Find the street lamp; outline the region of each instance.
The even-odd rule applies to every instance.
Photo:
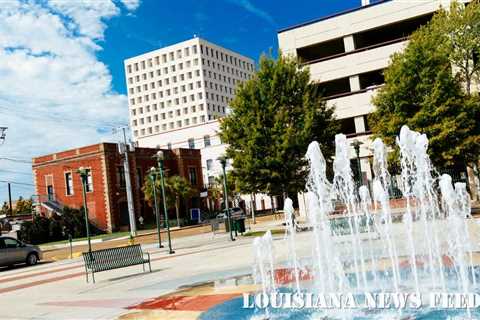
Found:
[[[355,138],[351,144],[354,149],[356,154],[357,164],[358,171],[357,172],[358,183],[360,184],[361,182],[361,171],[360,154],[360,147],[363,143],[360,141],[356,139]]]
[[[156,183],[157,171],[153,166],[150,170],[150,177],[152,181],[153,188],[154,206],[157,227],[158,243],[159,248],[163,248],[164,247],[161,243],[160,221],[160,219],[157,201],[156,187]]]
[[[164,171],[164,153],[160,149],[154,157],[157,159],[160,172],[161,181],[161,185],[163,204],[164,214],[165,218],[165,222],[167,230],[169,249],[169,254],[173,254],[176,252],[172,250],[171,239],[169,224],[167,209],[165,192]]]
[[[228,201],[227,179],[226,174],[226,166],[227,158],[224,156],[220,156],[218,159],[220,162],[222,166],[223,172],[224,195],[225,209],[227,213],[227,217],[228,221],[230,236],[231,241],[236,241],[234,240],[232,230],[231,215],[229,210]]]
[[[92,251],[91,245],[90,232],[89,227],[88,212],[86,200],[86,195],[88,179],[88,174],[87,169],[83,168],[85,167],[80,167],[77,172],[79,173],[81,178],[82,184],[83,204],[84,210],[86,229],[89,253],[90,252]]]

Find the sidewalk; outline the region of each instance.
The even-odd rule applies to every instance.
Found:
[[[175,227],[170,229],[171,233],[171,238],[176,240],[174,242],[178,241],[177,239],[191,236],[205,234],[213,238],[228,234],[223,232],[212,234],[211,224],[206,224],[179,228]],[[44,261],[58,261],[66,259],[70,259],[70,247],[68,242],[59,248],[57,247],[43,249],[44,257]],[[255,231],[264,231],[266,230],[276,223],[281,224],[284,220],[275,220],[273,215],[259,217],[256,219],[258,224],[253,224],[249,221],[246,222],[247,230],[250,228]],[[92,249],[96,250],[108,248],[124,246],[130,244],[130,239],[128,235],[124,237],[101,241],[92,241]],[[138,243],[143,245],[154,245],[158,243],[157,230],[153,229],[154,230],[142,230],[140,234],[134,239],[134,243]],[[88,251],[87,241],[81,241],[72,247],[72,258],[80,257],[82,252]],[[167,239],[167,231],[164,229],[161,230],[161,238],[163,244]]]

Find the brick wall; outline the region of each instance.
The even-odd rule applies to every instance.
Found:
[[[123,156],[118,153],[117,145],[112,143],[102,143],[39,157],[33,159],[33,166],[35,189],[40,198],[47,198],[47,186],[52,185],[56,200],[64,205],[75,208],[81,208],[83,203],[81,179],[77,171],[80,167],[90,168],[92,173],[93,191],[87,193],[87,205],[89,212],[89,219],[98,227],[106,231],[127,230],[129,226],[126,187],[121,182],[119,170],[123,170]],[[144,200],[142,189],[145,180],[151,167],[158,165],[154,156],[159,149],[147,148],[136,148],[129,152],[129,161],[136,222],[141,214],[147,220],[154,220],[153,211]],[[189,180],[189,168],[194,168],[196,172],[197,182],[193,187],[199,191],[203,185],[201,170],[201,158],[199,150],[181,149],[163,150],[165,154],[165,168],[168,176],[178,174]],[[71,172],[73,179],[73,195],[67,195],[65,172]]]

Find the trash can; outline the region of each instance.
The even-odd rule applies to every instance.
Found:
[[[246,230],[245,225],[245,218],[241,218],[237,220],[236,219],[238,233],[239,232],[243,234]]]

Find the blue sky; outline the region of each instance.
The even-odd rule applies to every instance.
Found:
[[[361,5],[359,0],[299,0],[295,1],[253,0],[31,0],[1,0],[0,11],[0,108],[0,126],[8,126],[6,142],[0,146],[0,201],[7,200],[7,182],[11,182],[13,199],[19,196],[29,197],[35,194],[30,160],[34,157],[103,141],[119,141],[120,135],[111,132],[113,128],[128,123],[128,110],[123,67],[124,59],[188,39],[196,35],[257,60],[262,52],[277,51],[277,30]]]
[[[351,8],[360,6],[360,0],[309,0],[287,1],[261,0],[200,0],[166,1],[144,0],[133,14],[112,19],[105,34],[104,50],[99,53],[99,59],[108,64],[113,77],[113,86],[116,91],[126,94],[123,70],[123,59],[191,38],[195,34],[210,41],[233,50],[257,60],[262,52],[268,52],[271,47],[275,52],[278,47],[277,36],[277,30]]]

